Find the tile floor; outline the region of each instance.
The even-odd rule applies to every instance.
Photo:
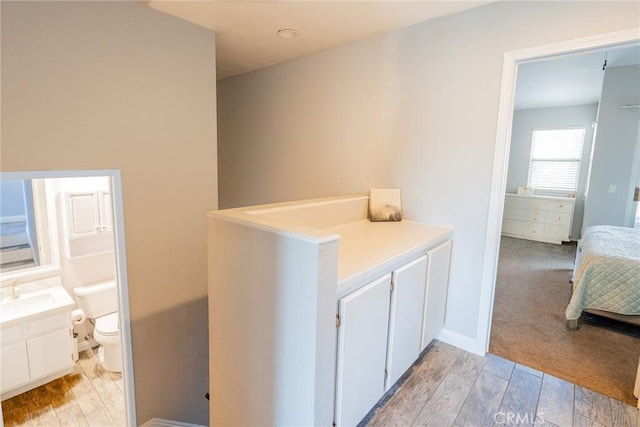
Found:
[[[480,357],[443,343],[435,341],[412,368],[381,400],[362,422],[362,426],[500,426],[520,426],[529,425],[551,427],[610,427],[640,427],[640,412],[634,407],[557,378],[490,354],[485,357]],[[4,426],[126,426],[122,376],[107,372],[101,367],[93,350],[81,353],[75,372],[43,386],[2,402]]]
[[[391,389],[365,418],[360,425],[377,426],[503,426],[543,426],[576,427],[586,426],[599,427],[640,427],[640,413],[635,407],[557,378],[490,354],[485,357],[477,356],[441,342],[434,341],[423,356],[399,382]]]
[[[126,418],[124,400],[124,387],[121,374],[111,373],[103,369],[97,358],[96,350],[90,349],[79,354],[79,359],[74,372],[44,385],[2,402],[3,421],[5,426],[98,426],[102,427],[126,425]]]

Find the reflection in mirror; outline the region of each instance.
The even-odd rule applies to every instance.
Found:
[[[4,277],[11,273],[31,271],[36,268],[51,265],[53,261],[49,228],[49,205],[46,194],[44,180],[38,179],[3,179],[0,184],[0,275]]]
[[[136,425],[126,275],[120,266],[124,265],[123,234],[117,234],[123,218],[113,213],[120,193],[119,174],[114,171],[72,171],[68,172],[0,172],[0,247],[0,336],[10,329],[11,341],[2,343],[0,386],[1,413],[7,425],[19,424],[26,417],[34,424],[51,424],[50,413],[22,405],[37,396],[38,401],[49,407],[77,405],[77,391],[91,389],[97,403],[65,415],[65,424],[90,424],[92,419],[102,425]],[[76,299],[81,297],[93,302],[82,304]],[[32,325],[46,325],[33,330]]]

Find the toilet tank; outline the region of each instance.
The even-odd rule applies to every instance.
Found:
[[[77,287],[73,289],[78,308],[81,308],[89,318],[95,318],[118,311],[118,302],[116,284],[114,280]]]

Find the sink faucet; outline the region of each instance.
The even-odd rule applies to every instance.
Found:
[[[14,299],[16,299],[20,297],[20,288],[17,280],[13,280],[11,283],[12,289],[12,295]]]

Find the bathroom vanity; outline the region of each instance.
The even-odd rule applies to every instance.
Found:
[[[368,195],[346,196],[215,211],[208,214],[209,309],[211,425],[249,425],[262,424],[285,425],[355,425],[361,420],[389,388],[399,379],[442,328],[444,321],[453,231],[451,227],[437,227],[407,220],[396,222],[371,222],[367,219]]]
[[[4,289],[0,304],[1,376],[1,389],[2,401],[72,372],[74,364],[73,335],[70,312],[76,306],[73,300],[61,285],[59,276],[32,283],[20,284],[20,295],[14,298],[9,287]]]

